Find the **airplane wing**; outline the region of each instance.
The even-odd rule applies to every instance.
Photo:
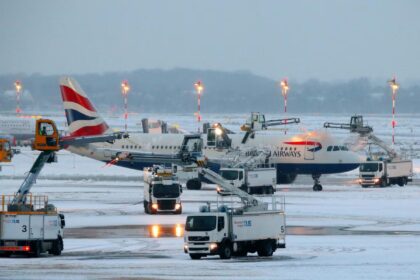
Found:
[[[96,150],[102,150],[103,152],[111,155],[112,161],[117,161],[124,160],[136,162],[144,162],[152,164],[167,164],[171,163],[175,164],[184,165],[190,162],[194,162],[196,159],[191,153],[182,151],[175,154],[162,154],[142,151],[136,150],[124,150],[105,148],[100,148]]]

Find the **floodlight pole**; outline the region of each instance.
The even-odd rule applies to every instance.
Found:
[[[290,89],[287,78],[286,78],[282,80],[281,80],[280,84],[282,92],[282,95],[284,99],[284,110],[285,116],[287,113],[287,98],[289,89]],[[287,134],[287,130],[285,130],[285,134]],[[287,125],[287,120],[286,123]]]
[[[392,144],[395,145],[395,128],[396,124],[395,117],[395,113],[396,95],[399,88],[399,84],[396,81],[396,77],[394,76],[388,83],[390,86],[392,93]]]
[[[202,82],[201,81],[197,81],[194,85],[195,89],[197,93],[197,106],[198,110],[197,113],[198,131],[200,134],[200,130],[201,114],[200,112],[201,108],[201,96],[203,89],[204,91],[204,86]]]
[[[127,133],[128,127],[127,128],[128,112],[128,93],[130,89],[130,86],[127,80],[123,80],[121,84],[121,91],[124,101],[124,110],[125,128],[125,133]]]
[[[18,116],[21,112],[20,105],[20,97],[22,88],[22,84],[21,81],[17,80],[14,83],[16,95],[16,103],[17,101],[16,108],[16,113]]]

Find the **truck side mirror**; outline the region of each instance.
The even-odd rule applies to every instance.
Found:
[[[60,220],[60,225],[62,229],[65,227],[65,219],[63,214],[59,214]]]
[[[218,217],[218,223],[217,227],[218,231],[222,231],[220,230],[224,229],[224,217]]]

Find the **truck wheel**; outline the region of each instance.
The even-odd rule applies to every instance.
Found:
[[[264,241],[260,246],[257,251],[259,257],[260,256],[272,256],[274,251],[273,246],[271,241]]]
[[[51,252],[52,254],[56,256],[61,255],[61,253],[63,249],[63,242],[61,237],[57,237],[59,238],[53,242],[53,246]]]
[[[380,186],[381,187],[383,188],[388,186],[387,185],[386,179],[382,179]]]
[[[202,256],[199,254],[189,254],[190,258],[194,260],[198,260],[201,259]]]
[[[42,247],[41,249],[42,244],[41,243],[37,241],[37,242],[32,243],[32,250],[30,254],[31,257],[35,257],[36,258],[40,257],[41,253],[41,251]]]
[[[398,182],[398,186],[403,187],[405,184],[405,178],[401,177],[402,178],[399,178]]]
[[[232,247],[230,243],[228,242],[226,242],[222,247],[220,250],[220,251],[219,255],[221,259],[230,259],[232,256]]]
[[[0,256],[3,257],[10,257],[12,254],[12,252],[8,251],[1,253]]]
[[[192,179],[187,181],[186,186],[188,190],[200,190],[201,188],[201,181],[197,179]]]

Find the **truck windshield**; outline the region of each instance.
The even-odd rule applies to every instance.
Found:
[[[188,231],[211,231],[215,229],[216,227],[216,216],[188,216],[187,219],[185,226],[185,230]]]
[[[364,163],[360,165],[360,171],[363,172],[374,172],[378,171],[378,163]]]
[[[234,170],[222,170],[221,169],[220,174],[224,179],[229,180],[237,180],[238,178],[238,171]]]
[[[178,184],[166,185],[161,184],[157,184],[153,186],[153,193],[154,197],[159,198],[175,198],[179,197],[180,193],[180,187]]]

